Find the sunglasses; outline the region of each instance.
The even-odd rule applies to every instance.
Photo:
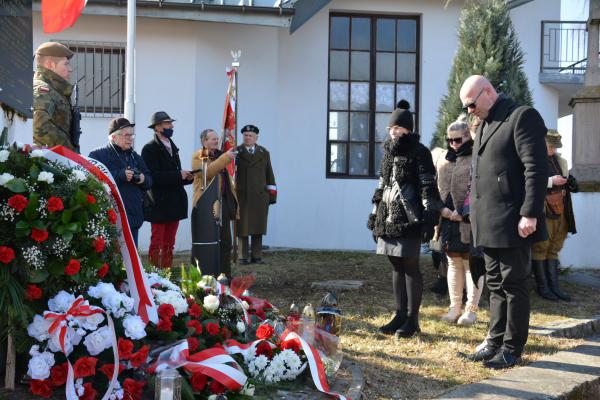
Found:
[[[475,98],[472,102],[468,104],[463,106],[463,110],[464,112],[468,112],[469,109],[474,109],[477,107],[476,103],[479,97],[480,97],[484,90],[484,88],[482,88],[478,95]]]
[[[463,137],[459,137],[457,138],[448,138],[446,139],[449,144],[455,143],[457,144],[461,144],[463,141]]]

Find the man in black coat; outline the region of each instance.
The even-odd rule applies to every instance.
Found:
[[[545,137],[547,129],[541,116],[534,108],[519,105],[503,94],[498,94],[485,77],[476,75],[468,78],[461,88],[460,97],[466,111],[480,118],[482,122],[477,131],[473,149],[473,171],[471,191],[471,223],[475,245],[483,247],[488,288],[490,292],[490,327],[485,346],[475,353],[466,357],[474,361],[483,361],[486,367],[497,369],[512,367],[519,362],[528,334],[530,307],[527,280],[530,273],[531,244],[547,238],[544,216],[544,203],[547,181],[547,167]]]
[[[165,111],[160,111],[152,114],[149,128],[154,130],[154,137],[142,148],[142,157],[149,168],[153,177],[153,185],[152,190],[154,202],[151,213],[145,217],[152,225],[151,241],[149,251],[150,264],[163,268],[171,268],[176,234],[180,220],[187,218],[188,214],[187,210],[188,204],[187,196],[184,186],[193,182],[193,175],[188,171],[182,169],[178,150],[171,138],[173,134],[173,121]]]
[[[143,200],[144,192],[152,187],[152,177],[143,159],[133,150],[134,133],[133,124],[125,118],[114,118],[109,125],[109,143],[105,146],[97,148],[90,152],[89,157],[99,161],[107,167],[116,183],[126,210],[127,219],[136,247],[138,242],[138,232],[144,221],[143,208]]]

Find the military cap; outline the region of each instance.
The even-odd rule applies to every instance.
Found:
[[[151,119],[150,126],[149,124],[148,128],[153,129],[156,124],[163,122],[174,122],[175,120],[170,118],[170,117],[166,112],[162,111],[159,111],[152,114]]]
[[[35,54],[45,56],[62,57],[66,57],[67,59],[71,59],[75,53],[68,48],[68,47],[60,43],[56,42],[44,42],[36,49]]]
[[[259,128],[253,125],[245,125],[241,130],[242,135],[245,132],[253,132],[257,134],[259,134]]]
[[[551,146],[555,148],[560,148],[562,147],[561,136],[558,131],[557,131],[553,129],[549,129],[545,138],[547,143]]]
[[[110,121],[109,126],[109,135],[121,129],[128,127],[134,127],[135,125],[134,123],[130,123],[128,119],[121,117],[117,118],[115,118]]]

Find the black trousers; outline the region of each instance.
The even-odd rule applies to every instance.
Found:
[[[485,262],[487,286],[490,292],[490,320],[489,335],[487,340],[490,345],[498,348],[502,347],[515,356],[520,356],[527,340],[528,334],[530,311],[530,306],[528,286],[528,277],[530,273],[530,263],[531,255],[530,246],[512,248],[483,248]]]

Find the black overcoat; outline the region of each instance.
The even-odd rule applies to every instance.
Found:
[[[520,106],[502,94],[484,123],[479,126],[474,143],[472,162],[473,168],[470,217],[475,245],[494,248],[504,248],[524,246],[547,238],[544,211],[544,205],[548,175],[547,152],[545,142],[546,128],[543,119],[535,109],[527,106]],[[521,238],[518,233],[518,223],[522,216],[537,218],[537,230],[526,238]]]
[[[179,149],[175,146],[174,142],[170,139],[172,151],[172,156],[155,133],[155,137],[143,147],[141,155],[145,162],[151,172],[153,180],[152,191],[155,203],[150,214],[145,220],[156,223],[161,223],[172,222],[184,219],[188,217],[188,204],[187,195],[183,185],[190,184],[192,181],[183,180],[181,176],[181,164],[179,154]]]

